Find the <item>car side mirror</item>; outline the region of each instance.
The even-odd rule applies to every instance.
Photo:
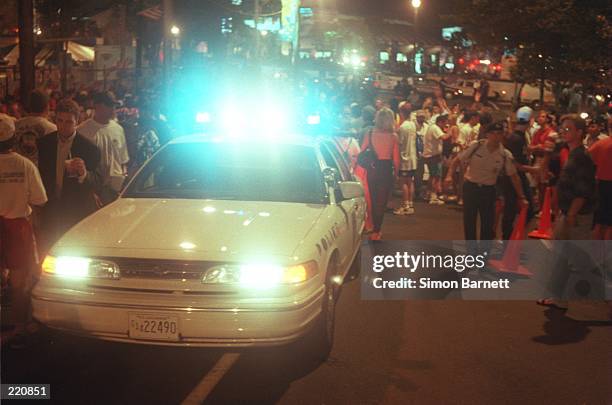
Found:
[[[364,196],[364,191],[363,187],[361,183],[357,181],[347,181],[341,182],[339,184],[340,191],[343,199],[345,200],[362,197]]]
[[[327,185],[334,188],[337,186],[338,182],[338,176],[337,171],[336,169],[327,167],[323,171],[323,173],[324,179]]]

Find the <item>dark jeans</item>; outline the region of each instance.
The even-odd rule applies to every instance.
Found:
[[[391,192],[393,184],[393,172],[391,160],[379,160],[373,167],[368,169],[367,173],[368,185],[370,193],[372,206],[371,210],[372,214],[373,230],[375,232],[380,232],[389,196]]]
[[[464,236],[470,250],[474,250],[477,245],[469,242],[478,240],[476,232],[476,224],[478,216],[480,216],[480,250],[484,252],[490,251],[494,234],[494,221],[495,213],[496,191],[495,186],[482,186],[466,180],[464,184],[463,192],[464,204],[463,216],[464,224]]]
[[[502,185],[504,200],[504,208],[502,222],[502,230],[503,240],[509,240],[514,229],[515,219],[519,213],[518,200],[516,193],[509,178],[505,177],[502,181]],[[533,218],[534,212],[531,191],[527,179],[524,175],[520,177],[523,192],[529,204],[527,212],[527,223]]]

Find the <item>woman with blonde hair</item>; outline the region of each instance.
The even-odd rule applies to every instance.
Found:
[[[368,150],[374,152],[375,157],[363,168],[367,170],[367,181],[371,199],[371,208],[373,228],[373,232],[370,236],[370,240],[381,240],[381,229],[387,202],[392,190],[394,180],[398,175],[400,160],[398,137],[395,133],[395,122],[393,110],[383,106],[376,114],[374,128],[364,137],[361,149],[362,154]]]

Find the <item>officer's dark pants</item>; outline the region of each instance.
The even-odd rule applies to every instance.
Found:
[[[464,228],[464,236],[471,254],[476,250],[483,252],[489,252],[491,248],[492,242],[494,235],[494,227],[496,192],[495,186],[479,186],[478,184],[465,180],[463,191],[464,193],[464,208],[463,212]],[[476,224],[478,216],[480,217],[480,246],[473,242],[478,240],[476,232]]]

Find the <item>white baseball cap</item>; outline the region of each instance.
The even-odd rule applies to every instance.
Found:
[[[0,113],[0,142],[6,141],[10,139],[14,136],[15,132],[15,128],[14,119],[6,114]]]
[[[516,117],[517,121],[522,122],[528,122],[531,118],[533,114],[533,109],[527,106],[522,106],[524,107],[519,108],[516,113]]]

